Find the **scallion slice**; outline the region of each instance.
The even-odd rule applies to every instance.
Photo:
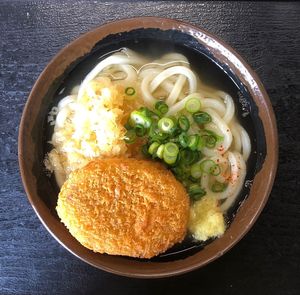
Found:
[[[190,127],[190,123],[187,117],[183,115],[179,116],[178,120],[178,124],[181,130],[184,131],[188,131],[188,130]]]
[[[155,103],[155,108],[159,113],[163,115],[167,113],[169,109],[168,105],[163,101],[160,100]]]
[[[132,130],[128,130],[125,135],[124,140],[126,143],[131,144],[135,142],[137,136],[136,135],[135,131],[131,129]]]
[[[197,151],[192,151],[189,149],[185,149],[180,151],[180,160],[183,165],[191,165],[198,161],[199,159],[199,152]]]
[[[157,157],[161,159],[163,159],[164,148],[164,144],[161,144],[158,148],[156,152]]]
[[[152,142],[153,141],[157,141],[161,142],[165,141],[168,137],[169,135],[166,133],[162,133],[158,127],[158,126],[157,122],[153,122],[150,127],[148,135]]]
[[[171,167],[172,172],[176,175],[176,177],[180,179],[180,180],[184,178],[184,173],[183,169],[179,166],[177,166],[172,168]]]
[[[165,117],[161,119],[158,122],[158,126],[161,131],[165,133],[171,133],[175,125],[173,120],[171,118]]]
[[[206,112],[197,112],[193,114],[193,117],[194,121],[198,124],[202,124],[200,125],[210,123],[212,120],[211,116]]]
[[[150,155],[154,155],[159,147],[161,145],[157,142],[154,142],[149,146],[148,151]]]
[[[136,92],[134,88],[132,87],[127,87],[125,90],[125,94],[129,96],[133,96]]]
[[[211,189],[212,191],[217,193],[218,192],[223,192],[226,188],[228,184],[226,183],[221,183],[217,181],[212,185]]]
[[[209,148],[214,148],[216,146],[217,138],[215,136],[211,135],[203,135],[202,138],[203,138],[205,142],[205,146]]]
[[[182,132],[178,137],[179,142],[182,147],[185,148],[188,146],[189,140],[189,136],[184,132]]]
[[[197,150],[200,151],[205,147],[205,139],[201,136],[199,136],[199,142],[198,140]]]
[[[152,111],[151,111],[146,107],[140,107],[138,110],[138,112],[142,114],[143,116],[147,117],[151,117],[152,113]]]
[[[201,187],[199,184],[195,183],[191,184],[188,188],[188,193],[191,198],[196,201],[197,200],[201,199],[202,197],[206,195],[206,191],[202,188]]]
[[[147,116],[140,111],[133,111],[130,115],[130,125],[134,127],[134,126],[138,124],[142,125],[146,128],[149,128],[151,126],[152,122],[151,118]]]
[[[189,135],[188,143],[188,147],[193,151],[195,151],[197,149],[199,140],[199,135],[195,134],[190,136]]]
[[[179,164],[181,168],[185,175],[186,176],[188,177],[190,174],[190,170],[191,166],[187,164],[182,162],[182,159],[180,159],[180,163]],[[181,157],[181,153],[179,153],[179,157]]]
[[[164,147],[163,158],[166,163],[170,165],[175,163],[176,162],[179,151],[179,150],[178,146],[175,143],[171,142],[167,142]]]
[[[205,160],[200,163],[200,167],[203,173],[212,174],[210,175],[216,176],[220,174],[221,173],[221,169],[220,166],[213,161],[208,159],[209,160]]]
[[[201,177],[202,173],[201,169],[200,164],[199,162],[196,163],[191,166],[191,176],[196,179],[199,179]]]
[[[185,107],[185,108],[188,112],[193,113],[195,113],[199,111],[201,107],[201,104],[199,99],[195,98],[191,98],[186,102]]]
[[[137,136],[140,137],[144,136],[146,133],[146,128],[141,124],[136,124],[134,128],[134,130]]]
[[[224,139],[224,137],[219,135],[212,131],[208,129],[204,129],[203,131],[204,135],[210,135],[216,138],[217,142],[219,141],[223,141]]]
[[[221,169],[219,165],[217,164],[215,164],[212,168],[211,166],[210,173],[210,174],[214,176],[218,176],[221,172]]]

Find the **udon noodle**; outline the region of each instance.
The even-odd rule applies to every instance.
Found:
[[[146,106],[150,109],[154,108],[155,103],[159,100],[163,100],[169,107],[166,116],[175,116],[180,113],[186,115],[192,122],[192,115],[184,109],[189,98],[195,98],[201,102],[201,111],[205,112],[210,115],[212,121],[205,125],[205,129],[210,131],[217,135],[219,139],[213,148],[205,147],[201,150],[203,158],[199,161],[212,160],[220,166],[222,172],[218,175],[212,175],[208,173],[202,173],[199,182],[208,195],[220,201],[220,207],[224,213],[235,201],[243,186],[246,174],[246,163],[251,151],[251,145],[249,137],[245,129],[239,124],[235,114],[235,105],[231,96],[223,91],[213,89],[203,84],[196,73],[191,69],[189,61],[184,55],[177,53],[164,54],[160,59],[150,60],[127,48],[122,48],[99,62],[88,74],[83,80],[79,87],[75,88],[73,92],[60,101],[55,111],[57,115],[55,122],[53,138],[51,142],[56,154],[75,152],[75,147],[65,147],[63,138],[56,135],[63,129],[67,128],[72,114],[84,111],[76,108],[76,102],[81,101],[87,93],[90,97],[99,97],[99,93],[90,87],[92,82],[102,78],[108,79],[114,85],[119,85],[123,87],[135,87],[138,97],[138,102],[135,106]],[[52,169],[57,175],[63,175],[62,179],[66,178],[71,169],[67,169],[58,157],[55,162],[52,158]],[[75,168],[79,168],[85,165],[91,159],[107,155],[100,152],[85,154],[77,146],[76,150],[85,160],[80,162]],[[108,143],[119,147],[110,153],[114,156],[127,153],[126,148],[120,147],[121,143],[112,141]],[[226,188],[220,192],[213,192],[210,185],[216,181],[221,184],[226,183]],[[201,127],[196,124],[192,124],[187,134],[196,134],[201,132]],[[117,135],[120,137],[124,136],[123,130]]]

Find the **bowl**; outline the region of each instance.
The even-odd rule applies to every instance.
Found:
[[[58,242],[73,254],[89,264],[106,271],[125,276],[145,278],[154,278],[178,275],[203,266],[221,256],[237,243],[251,228],[264,207],[271,190],[277,168],[278,146],[276,123],[270,100],[259,78],[239,54],[223,41],[205,30],[177,20],[152,17],[142,17],[117,21],[103,25],[83,35],[65,47],[54,57],[41,74],[33,87],[23,112],[19,132],[19,162],[22,179],[29,201],[42,223]],[[96,63],[99,56],[122,47],[159,54],[173,50],[181,52],[187,55],[192,64],[203,70],[206,74],[201,76],[204,82],[230,93],[234,99],[237,107],[237,115],[247,129],[251,138],[253,149],[248,165],[249,166],[244,187],[235,206],[228,213],[230,225],[223,236],[207,243],[184,243],[151,260],[146,260],[95,253],[84,247],[71,236],[56,214],[55,207],[59,190],[53,178],[46,175],[43,160],[49,146],[47,142],[52,131],[47,124],[47,115],[52,106],[61,98],[62,93],[71,89],[73,83],[79,83],[86,72]]]

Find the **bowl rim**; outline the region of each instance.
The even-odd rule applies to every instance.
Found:
[[[267,201],[273,185],[276,173],[278,161],[278,136],[275,115],[268,95],[258,76],[240,55],[230,46],[218,37],[201,28],[185,22],[173,19],[148,16],[122,19],[104,24],[80,36],[59,51],[46,66],[34,84],[24,108],[19,128],[18,149],[18,157],[22,182],[29,201],[42,223],[54,238],[67,250],[85,262],[100,269],[123,276],[142,278],[162,278],[182,274],[196,269],[205,265],[221,256],[234,246],[251,228],[259,216]],[[61,69],[65,69],[70,63],[63,60],[66,53],[75,54],[75,60],[86,53],[98,42],[110,34],[129,31],[146,28],[155,28],[163,30],[173,29],[191,35],[216,55],[219,60],[225,60],[241,80],[247,87],[259,110],[259,115],[262,120],[266,139],[266,147],[267,151],[265,161],[262,168],[256,175],[248,197],[241,206],[236,216],[244,227],[228,233],[234,223],[234,220],[224,235],[207,246],[205,255],[198,255],[201,251],[187,258],[170,262],[133,262],[124,266],[100,260],[95,261],[94,256],[82,252],[81,248],[76,246],[72,240],[63,236],[56,224],[57,220],[52,216],[42,201],[37,198],[28,174],[28,170],[26,149],[28,128],[27,124],[31,116],[31,109],[41,96],[39,92],[43,89],[42,85],[46,83],[47,77],[60,64]],[[253,196],[253,190],[260,192],[259,196]],[[245,211],[244,207],[248,207],[249,212]],[[264,178],[263,182],[256,179]]]

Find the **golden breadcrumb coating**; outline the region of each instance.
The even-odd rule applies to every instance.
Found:
[[[186,234],[189,212],[189,199],[184,188],[175,178],[172,173],[159,164],[149,161],[130,158],[110,158],[94,160],[84,167],[71,173],[68,179],[62,187],[58,198],[57,211],[59,216],[70,232],[82,245],[96,252],[144,258],[150,258],[164,252],[174,244],[183,240]]]

